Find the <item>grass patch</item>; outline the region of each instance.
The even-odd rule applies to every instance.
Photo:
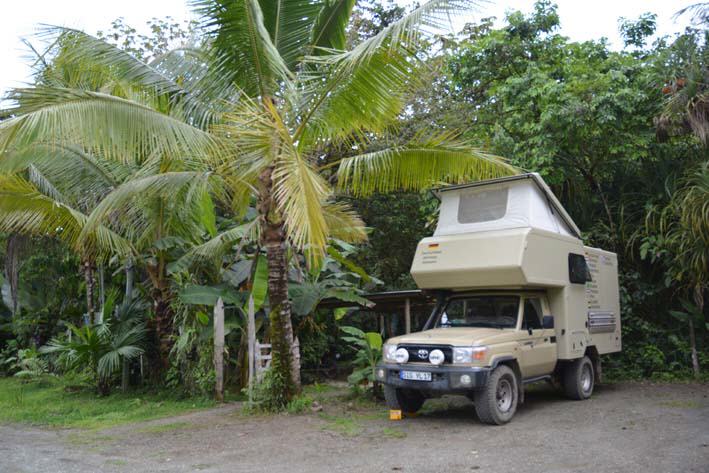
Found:
[[[303,393],[307,395],[318,395],[322,394],[331,393],[342,389],[330,384],[322,384],[317,382],[312,384],[303,386]]]
[[[390,438],[400,439],[408,437],[407,436],[407,434],[398,429],[394,428],[385,427],[382,431],[382,435],[385,437]]]
[[[104,397],[99,397],[90,390],[67,392],[67,384],[60,378],[51,378],[31,383],[24,383],[14,378],[2,378],[0,382],[0,422],[13,422],[60,427],[95,429],[107,428],[117,425],[171,416],[202,408],[214,407],[214,401],[207,399],[180,399],[168,392],[143,392],[117,393]]]
[[[323,430],[329,430],[334,431],[346,436],[354,437],[362,433],[362,427],[352,416],[335,416],[321,413],[319,417],[328,423],[323,428]]]
[[[171,423],[155,425],[137,429],[137,432],[146,433],[159,433],[170,432],[183,429],[188,429],[193,427],[191,423],[185,422],[175,422]]]

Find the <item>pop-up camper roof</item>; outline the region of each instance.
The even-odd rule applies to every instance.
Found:
[[[443,188],[436,191],[441,201],[439,220],[434,236],[450,235],[526,227],[536,228],[574,237],[581,238],[580,231],[551,190],[537,173],[530,173],[520,175]]]

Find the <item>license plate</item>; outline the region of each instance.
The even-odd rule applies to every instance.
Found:
[[[432,381],[431,372],[407,371],[400,371],[400,378],[404,380],[425,381]]]

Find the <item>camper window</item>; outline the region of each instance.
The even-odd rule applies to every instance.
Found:
[[[508,197],[508,188],[502,189],[464,193],[459,196],[458,217],[458,223],[463,224],[478,223],[501,219],[506,214]]]
[[[592,281],[591,274],[584,256],[579,254],[569,253],[568,259],[569,271],[569,279],[571,283],[582,284]]]
[[[517,323],[519,296],[495,295],[496,296],[477,296],[451,299],[447,304],[438,321],[436,327],[479,327],[514,328]]]

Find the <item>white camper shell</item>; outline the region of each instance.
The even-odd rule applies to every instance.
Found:
[[[579,229],[538,173],[522,175],[439,189],[437,193],[441,201],[438,225],[433,236],[422,240],[418,245],[411,270],[412,276],[421,289],[464,291],[495,290],[544,290],[547,294],[554,321],[557,340],[558,360],[583,357],[587,347],[593,346],[601,354],[621,351],[621,337],[617,258],[614,253],[583,245]]]

